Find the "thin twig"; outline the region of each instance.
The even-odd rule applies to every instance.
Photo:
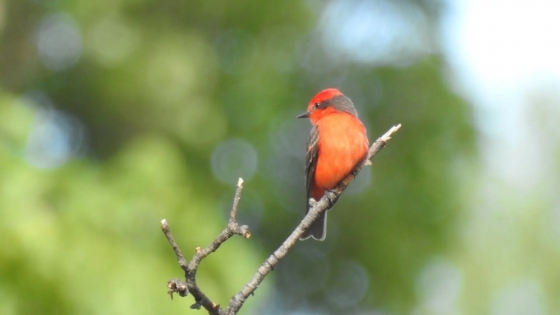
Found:
[[[304,232],[317,218],[320,214],[330,208],[336,201],[349,184],[361,170],[364,165],[369,165],[371,158],[384,148],[391,137],[401,126],[400,124],[393,127],[372,144],[365,159],[355,167],[353,171],[322,198],[317,202],[311,199],[310,202],[311,208],[305,217],[290,235],[274,253],[268,257],[262,265],[258,269],[251,280],[234,296],[231,299],[225,314],[230,315],[236,314],[243,305],[246,300],[257,288],[266,276],[274,267],[288,252],[296,243]]]
[[[240,178],[238,182],[234,199],[227,227],[221,232],[211,244],[204,248],[196,247],[194,256],[188,264],[172,235],[169,225],[165,219],[161,221],[161,228],[164,233],[177,257],[178,263],[185,272],[186,283],[178,279],[173,279],[168,282],[169,293],[173,298],[173,293],[177,293],[181,296],[185,296],[189,293],[194,297],[195,303],[190,308],[197,309],[203,307],[212,315],[223,315],[224,311],[220,307],[220,305],[213,302],[206,296],[198,286],[196,282],[196,275],[200,262],[211,253],[215,251],[226,241],[234,235],[240,235],[247,239],[251,236],[247,226],[239,226],[236,220],[236,214],[243,187],[243,180]]]
[[[187,269],[187,264],[186,260],[176,242],[173,237],[169,226],[167,220],[163,219],[161,222],[161,227],[167,239],[176,255],[178,263],[181,268],[186,271]]]
[[[232,223],[236,222],[236,218],[238,206],[241,196],[243,180],[242,178],[239,178],[236,191],[233,202],[232,209],[230,213],[230,218],[228,223]]]

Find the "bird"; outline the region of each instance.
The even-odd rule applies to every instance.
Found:
[[[354,169],[356,165],[366,157],[369,144],[365,127],[359,119],[358,114],[351,100],[336,88],[327,88],[316,94],[308,104],[307,111],[297,116],[297,118],[309,118],[312,126],[307,142],[307,149],[305,157],[305,176],[307,200],[312,198],[318,201],[324,196],[325,192],[332,189]],[[324,211],[301,236],[300,240],[311,238],[322,241],[326,238],[327,216],[327,211]],[[309,201],[305,213],[310,211]]]

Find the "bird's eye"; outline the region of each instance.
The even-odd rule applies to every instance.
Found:
[[[314,106],[315,108],[319,108],[320,104],[321,103],[315,103]]]

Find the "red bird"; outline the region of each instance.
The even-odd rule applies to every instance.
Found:
[[[312,128],[307,143],[306,164],[305,168],[307,199],[312,198],[318,201],[324,196],[326,190],[330,190],[351,172],[356,165],[366,157],[369,144],[364,126],[360,120],[351,100],[334,87],[322,91],[313,97],[308,106],[308,110],[296,118],[309,118],[312,124]],[[326,236],[326,210],[320,217],[316,219],[300,239],[304,240],[311,237],[317,240],[324,240]],[[307,213],[309,210],[309,205],[307,205]]]

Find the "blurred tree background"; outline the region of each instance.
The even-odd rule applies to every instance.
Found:
[[[502,138],[489,136],[480,121],[486,117],[453,76],[454,63],[445,22],[451,10],[447,1],[386,0],[278,1],[274,2],[197,0],[183,1],[114,0],[84,1],[50,0],[0,0],[0,314],[104,314],[205,313],[190,309],[192,298],[169,300],[165,282],[182,274],[158,225],[166,217],[184,251],[207,245],[225,225],[238,176],[246,180],[239,212],[239,222],[250,226],[253,236],[248,240],[233,238],[202,263],[198,283],[214,301],[223,305],[247,282],[267,255],[281,243],[303,217],[305,206],[303,160],[309,123],[295,118],[319,89],[336,86],[354,101],[372,141],[396,123],[404,124],[394,139],[353,182],[330,215],[327,241],[299,243],[241,310],[242,314],[539,314],[558,312],[559,272],[552,269],[559,253],[557,243],[542,240],[538,230],[555,236],[556,225],[538,225],[558,217],[552,191],[545,198],[500,186],[508,181],[488,180],[490,165],[507,164],[507,160],[489,162],[487,148]],[[527,116],[545,119],[556,99],[533,93],[531,100],[541,109]]]

